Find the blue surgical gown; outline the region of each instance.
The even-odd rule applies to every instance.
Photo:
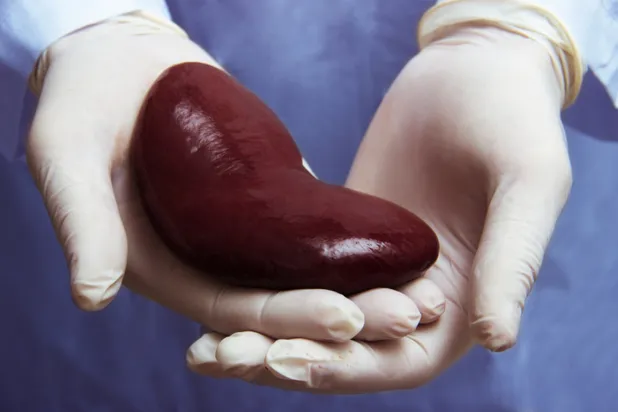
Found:
[[[492,354],[476,349],[437,380],[419,390],[354,396],[318,396],[253,386],[239,381],[215,380],[191,374],[185,367],[184,352],[198,335],[198,325],[125,290],[103,313],[81,313],[71,303],[66,265],[38,193],[23,161],[0,158],[0,321],[3,331],[0,340],[0,412],[210,412],[399,411],[432,412],[610,412],[618,410],[618,326],[613,318],[618,312],[618,117],[602,87],[589,75],[577,104],[564,114],[575,177],[572,195],[559,222],[536,287],[529,300],[518,346],[503,354]],[[316,0],[300,2],[277,0],[186,0],[169,3],[173,18],[229,70],[270,105],[290,129],[318,177],[330,182],[343,183],[362,136],[388,86],[415,51],[415,25],[432,0]],[[22,115],[16,111],[14,103],[0,96],[0,133],[26,132],[34,101],[27,95]],[[0,65],[3,86],[21,81],[9,67]]]

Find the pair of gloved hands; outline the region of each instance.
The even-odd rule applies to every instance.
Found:
[[[523,37],[497,28],[461,28],[435,40],[405,67],[380,106],[356,158],[347,185],[392,200],[412,210],[432,226],[441,240],[441,256],[425,277],[397,290],[377,289],[349,298],[324,290],[302,290],[279,293],[231,288],[204,277],[175,259],[156,236],[142,210],[131,177],[127,154],[134,123],[143,99],[154,79],[169,66],[188,60],[216,64],[210,56],[173,27],[136,12],[80,30],[54,43],[42,56],[33,74],[33,88],[41,95],[28,143],[28,162],[69,263],[73,296],[78,306],[87,310],[103,309],[123,285],[211,329],[188,349],[187,362],[195,372],[218,377],[235,377],[277,387],[343,393],[413,388],[428,382],[468,350],[475,341],[492,350],[505,350],[515,343],[526,296],[534,282],[555,223],[570,191],[571,175],[560,115],[565,89],[543,47]]]

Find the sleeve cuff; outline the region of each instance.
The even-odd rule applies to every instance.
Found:
[[[527,0],[526,2],[542,8],[550,12],[560,20],[568,29],[584,60],[588,63],[590,47],[596,37],[594,28],[596,18],[598,11],[603,5],[603,0]]]
[[[556,18],[567,30],[581,61],[581,76],[589,68],[604,86],[612,100],[615,107],[618,108],[618,48],[618,10],[611,0],[513,0],[500,2],[495,0],[472,0],[465,3],[485,3],[484,13],[490,12],[495,14],[502,8],[520,8],[527,5],[539,8],[548,12]],[[438,6],[459,2],[458,0],[438,0],[434,9]],[[577,88],[574,87],[572,97],[576,96]],[[468,6],[466,12],[471,13]]]
[[[52,43],[61,37],[80,28],[117,15],[137,10],[142,10],[161,18],[169,19],[170,15],[164,0],[57,0],[53,2],[42,2],[38,0],[26,0],[18,1],[6,0],[0,2],[0,15],[4,16],[0,22],[0,59],[17,71],[26,79],[40,53]]]
[[[573,103],[579,93],[586,67],[578,42],[573,35],[572,29],[562,20],[562,16],[547,8],[543,1],[519,0],[506,1],[484,0],[440,0],[424,14],[418,26],[418,41],[421,49],[448,34],[450,29],[454,27],[475,24],[497,27],[537,42],[546,49],[557,77],[562,86],[564,108]],[[551,0],[544,1],[548,4]],[[569,7],[575,7],[572,3]]]

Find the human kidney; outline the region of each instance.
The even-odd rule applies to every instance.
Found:
[[[439,248],[438,239],[430,227],[411,212],[386,200],[320,181],[304,168],[301,154],[289,132],[273,111],[254,94],[223,71],[203,63],[183,63],[169,68],[154,83],[145,100],[136,125],[132,142],[131,155],[137,185],[145,210],[156,231],[171,250],[184,262],[230,285],[278,290],[309,288],[329,289],[348,295],[379,287],[397,287],[422,275],[437,259]]]

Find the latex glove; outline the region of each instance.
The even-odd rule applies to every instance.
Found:
[[[138,12],[116,18],[71,34],[52,45],[42,57],[33,76],[33,87],[36,91],[43,84],[27,147],[28,164],[39,188],[69,265],[74,300],[81,309],[96,310],[103,308],[115,297],[123,281],[131,289],[223,334],[246,330],[257,331],[272,337],[301,337],[342,342],[356,336],[372,339],[397,337],[414,330],[421,319],[422,301],[419,306],[401,292],[383,289],[349,299],[334,292],[323,290],[303,290],[280,293],[226,287],[184,265],[173,256],[155,234],[140,204],[131,174],[127,153],[136,117],[146,93],[159,74],[171,65],[187,61],[199,61],[217,66],[211,56],[186,38],[182,31],[168,22],[160,22]],[[363,311],[376,297],[387,298],[392,305],[365,318]]]
[[[459,358],[477,341],[491,350],[503,351],[515,344],[525,300],[537,276],[546,247],[571,186],[571,171],[560,114],[564,93],[545,49],[537,43],[495,28],[461,29],[431,45],[410,61],[399,75],[381,104],[356,157],[348,182],[350,187],[389,199],[416,212],[435,229],[441,242],[441,255],[426,277],[438,285],[447,297],[446,311],[437,323],[420,328],[402,339],[369,344],[353,341],[341,344],[326,344],[301,339],[276,341],[254,333],[239,334],[221,341],[216,334],[207,335],[193,345],[192,367],[198,372],[212,367],[217,359],[245,371],[245,378],[257,383],[321,392],[356,393],[413,388],[428,382]],[[240,354],[248,347],[261,347],[262,355],[249,358]],[[389,304],[383,300],[375,306]]]

